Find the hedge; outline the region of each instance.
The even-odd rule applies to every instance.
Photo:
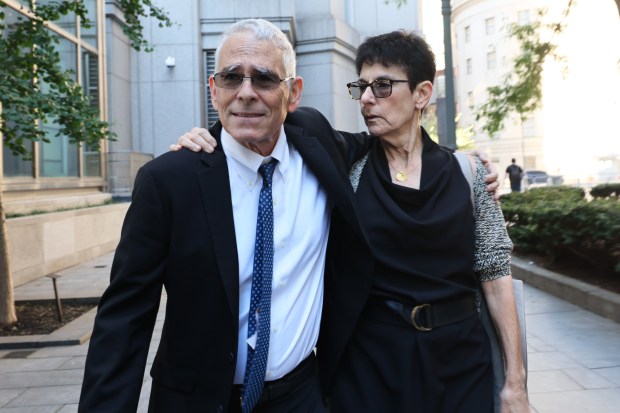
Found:
[[[590,195],[594,198],[612,198],[620,201],[620,183],[609,183],[607,184],[601,184],[594,187],[590,190]]]
[[[620,275],[620,203],[615,198],[607,199],[596,198],[591,201],[585,200],[583,189],[561,186],[536,188],[522,193],[511,193],[501,197],[502,207],[508,230],[517,250],[544,254],[552,260],[568,255],[590,262],[594,268],[611,268]]]

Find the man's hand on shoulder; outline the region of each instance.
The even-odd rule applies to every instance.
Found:
[[[194,127],[188,132],[179,137],[176,144],[171,144],[169,148],[170,151],[177,151],[184,147],[195,152],[204,151],[210,153],[212,153],[217,145],[217,142],[214,137],[210,134],[208,130],[204,128]]]

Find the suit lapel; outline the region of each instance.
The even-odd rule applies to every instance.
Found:
[[[232,313],[238,316],[239,301],[239,278],[238,257],[228,171],[225,155],[221,148],[221,142],[219,142],[219,130],[211,130],[212,135],[218,139],[218,150],[211,154],[202,153],[202,161],[207,167],[199,173],[199,180],[201,188],[201,193],[206,214],[209,231],[219,269],[220,275]],[[234,318],[238,323],[238,317]]]
[[[315,175],[333,202],[335,207],[340,209],[342,214],[356,232],[362,236],[361,231],[353,203],[353,194],[352,189],[347,177],[344,177],[341,172],[337,169],[335,162],[326,150],[317,137],[307,136],[301,127],[285,124],[285,130],[287,138],[295,147],[300,153],[304,161]]]

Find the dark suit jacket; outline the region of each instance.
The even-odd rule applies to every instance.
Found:
[[[186,150],[167,153],[148,163],[139,171],[134,188],[132,203],[126,217],[112,267],[110,285],[101,299],[87,358],[79,412],[134,412],[137,407],[151,337],[163,287],[167,293],[166,317],[151,373],[153,378],[150,406],[151,412],[225,412],[227,407],[237,361],[238,321],[238,262],[228,172],[225,156],[219,144],[214,154],[196,153]],[[352,201],[352,192],[347,177],[348,165],[368,150],[368,136],[335,133],[320,112],[306,108],[289,115],[285,124],[286,137],[294,145],[326,191],[335,208],[335,231],[353,231],[361,235]],[[219,140],[221,128],[216,127],[210,131]],[[336,271],[343,261],[336,259],[333,266]],[[331,254],[338,253],[337,248],[330,244]],[[330,340],[334,333],[330,331],[325,334]],[[325,362],[333,359],[325,354]],[[334,307],[326,305],[328,313]]]

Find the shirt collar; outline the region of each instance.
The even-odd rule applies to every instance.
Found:
[[[282,124],[278,139],[271,154],[265,157],[247,148],[235,139],[222,127],[221,138],[222,147],[227,157],[234,159],[237,163],[233,167],[235,171],[251,189],[258,180],[258,170],[261,165],[268,162],[273,158],[278,160],[278,164],[275,171],[281,175],[283,179],[286,170],[289,164],[289,150],[286,135]]]

